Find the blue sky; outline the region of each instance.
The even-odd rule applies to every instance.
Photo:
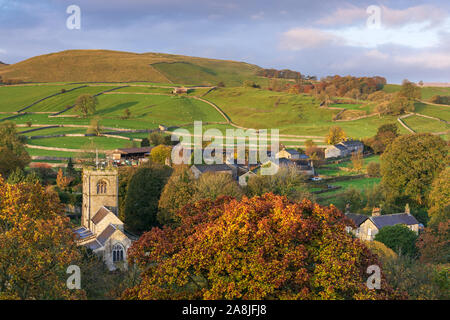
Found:
[[[363,76],[381,75],[386,77],[390,83],[398,83],[406,78],[412,81],[439,82],[450,82],[450,0],[419,1],[415,0],[344,1],[340,0],[319,1],[287,0],[269,1],[257,0],[129,0],[125,1],[105,0],[0,0],[0,62],[14,63],[36,55],[71,49],[106,49],[137,52],[159,52],[244,61],[264,67],[288,68],[320,77],[333,74]],[[81,30],[69,30],[66,26],[67,15],[66,10],[69,5],[78,5],[81,10]]]

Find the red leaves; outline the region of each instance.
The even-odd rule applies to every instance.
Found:
[[[332,299],[376,297],[377,293],[369,290],[365,285],[365,271],[369,263],[376,263],[376,258],[357,240],[352,238],[346,233],[344,215],[334,207],[323,207],[306,200],[299,203],[291,203],[284,197],[268,194],[259,197],[245,198],[240,201],[227,197],[220,198],[215,201],[202,201],[185,207],[178,213],[181,223],[176,229],[153,229],[141,237],[129,251],[129,258],[148,268],[144,271],[142,283],[122,296],[131,299],[138,297],[147,299],[196,297],[206,299],[305,299],[328,298]]]

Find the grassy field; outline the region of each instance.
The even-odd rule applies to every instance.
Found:
[[[136,53],[105,50],[68,50],[60,52],[37,56],[15,64],[2,67],[0,73],[6,80],[16,78],[29,82],[81,82],[85,81],[98,82],[142,82],[198,84],[217,84],[220,80],[229,85],[241,84],[243,80],[253,76],[259,67],[247,63],[223,60],[219,60],[158,53]]]
[[[61,92],[62,88],[67,90],[78,86],[80,85],[66,85],[62,86],[56,85],[50,85],[44,86],[37,85],[33,86],[0,86],[0,112],[15,112],[31,104],[36,101],[53,94]]]
[[[420,102],[416,102],[415,105],[415,112],[418,113],[422,114],[439,118],[443,120],[450,121],[450,107],[440,106],[431,105],[422,103]]]
[[[85,94],[94,95],[106,90],[109,90],[113,87],[94,86],[90,86],[81,88],[59,95],[50,98],[36,104],[30,108],[25,111],[30,112],[55,112],[64,110],[67,107],[73,105],[76,101],[78,97]]]
[[[422,96],[422,100],[427,100],[436,95],[440,95],[449,96],[450,94],[450,87],[422,87],[421,90]],[[383,91],[384,91],[388,93],[392,93],[400,91],[402,85],[388,84],[384,86]]]
[[[403,121],[415,131],[420,133],[425,132],[444,132],[448,130],[450,130],[450,126],[440,121],[435,120],[422,117],[418,116],[409,116],[411,117],[404,118]]]
[[[85,148],[89,146],[91,142],[98,148],[102,150],[112,150],[118,148],[128,147],[132,146],[132,142],[127,140],[104,137],[62,137],[58,138],[32,139],[27,140],[27,143],[31,145],[37,145],[47,147],[53,147],[73,149],[81,149]]]
[[[326,165],[322,168],[317,169],[319,175],[330,176],[344,176],[357,174],[357,173],[339,169],[342,168],[351,168],[352,166],[352,162],[350,161],[347,161],[336,164],[328,164]],[[372,162],[380,163],[380,156],[378,155],[372,155],[374,156],[367,157],[363,159],[363,170],[365,170],[366,169],[368,164]]]

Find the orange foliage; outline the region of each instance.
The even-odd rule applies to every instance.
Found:
[[[352,238],[345,230],[346,218],[335,206],[324,207],[306,200],[300,203],[289,202],[285,197],[266,194],[260,197],[244,198],[240,201],[229,197],[221,197],[214,201],[203,200],[194,204],[188,204],[178,212],[180,223],[177,228],[155,228],[144,234],[128,251],[130,262],[137,264],[143,271],[141,284],[124,292],[122,299],[379,299],[392,298],[396,296],[382,276],[382,290],[371,290],[366,286],[367,266],[378,263],[377,258],[357,239]]]

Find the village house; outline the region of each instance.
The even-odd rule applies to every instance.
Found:
[[[374,208],[372,212],[372,216],[350,213],[345,213],[346,217],[353,221],[357,229],[352,229],[351,226],[347,227],[347,231],[353,233],[358,239],[372,241],[377,233],[384,227],[400,224],[406,225],[411,230],[418,233],[420,224],[415,217],[411,215],[408,207],[406,207],[404,213],[381,215],[381,208]]]
[[[274,161],[270,160],[264,163],[263,166],[266,166],[271,165],[277,167],[292,167],[294,168],[300,173],[307,176],[313,176],[315,175],[315,171],[313,163],[311,160],[296,160],[283,158],[279,158],[278,160],[278,164]]]
[[[193,164],[190,169],[196,179],[197,179],[203,174],[207,172],[218,173],[224,173],[229,174],[231,175],[233,179],[237,179],[237,168],[231,165],[225,164]]]
[[[300,152],[295,149],[292,148],[288,149],[284,148],[276,154],[276,158],[296,159],[300,159]]]
[[[83,198],[81,226],[74,230],[77,240],[77,245],[84,246],[90,249],[96,254],[102,258],[109,270],[114,270],[118,268],[127,268],[127,251],[133,242],[133,237],[125,232],[124,227],[124,223],[117,217],[118,207],[118,170],[112,168],[103,170],[89,169],[83,169]]]
[[[357,152],[363,152],[364,146],[362,142],[357,140],[348,140],[339,143],[335,145],[329,146],[325,149],[325,158],[340,158],[350,156],[352,153]]]

